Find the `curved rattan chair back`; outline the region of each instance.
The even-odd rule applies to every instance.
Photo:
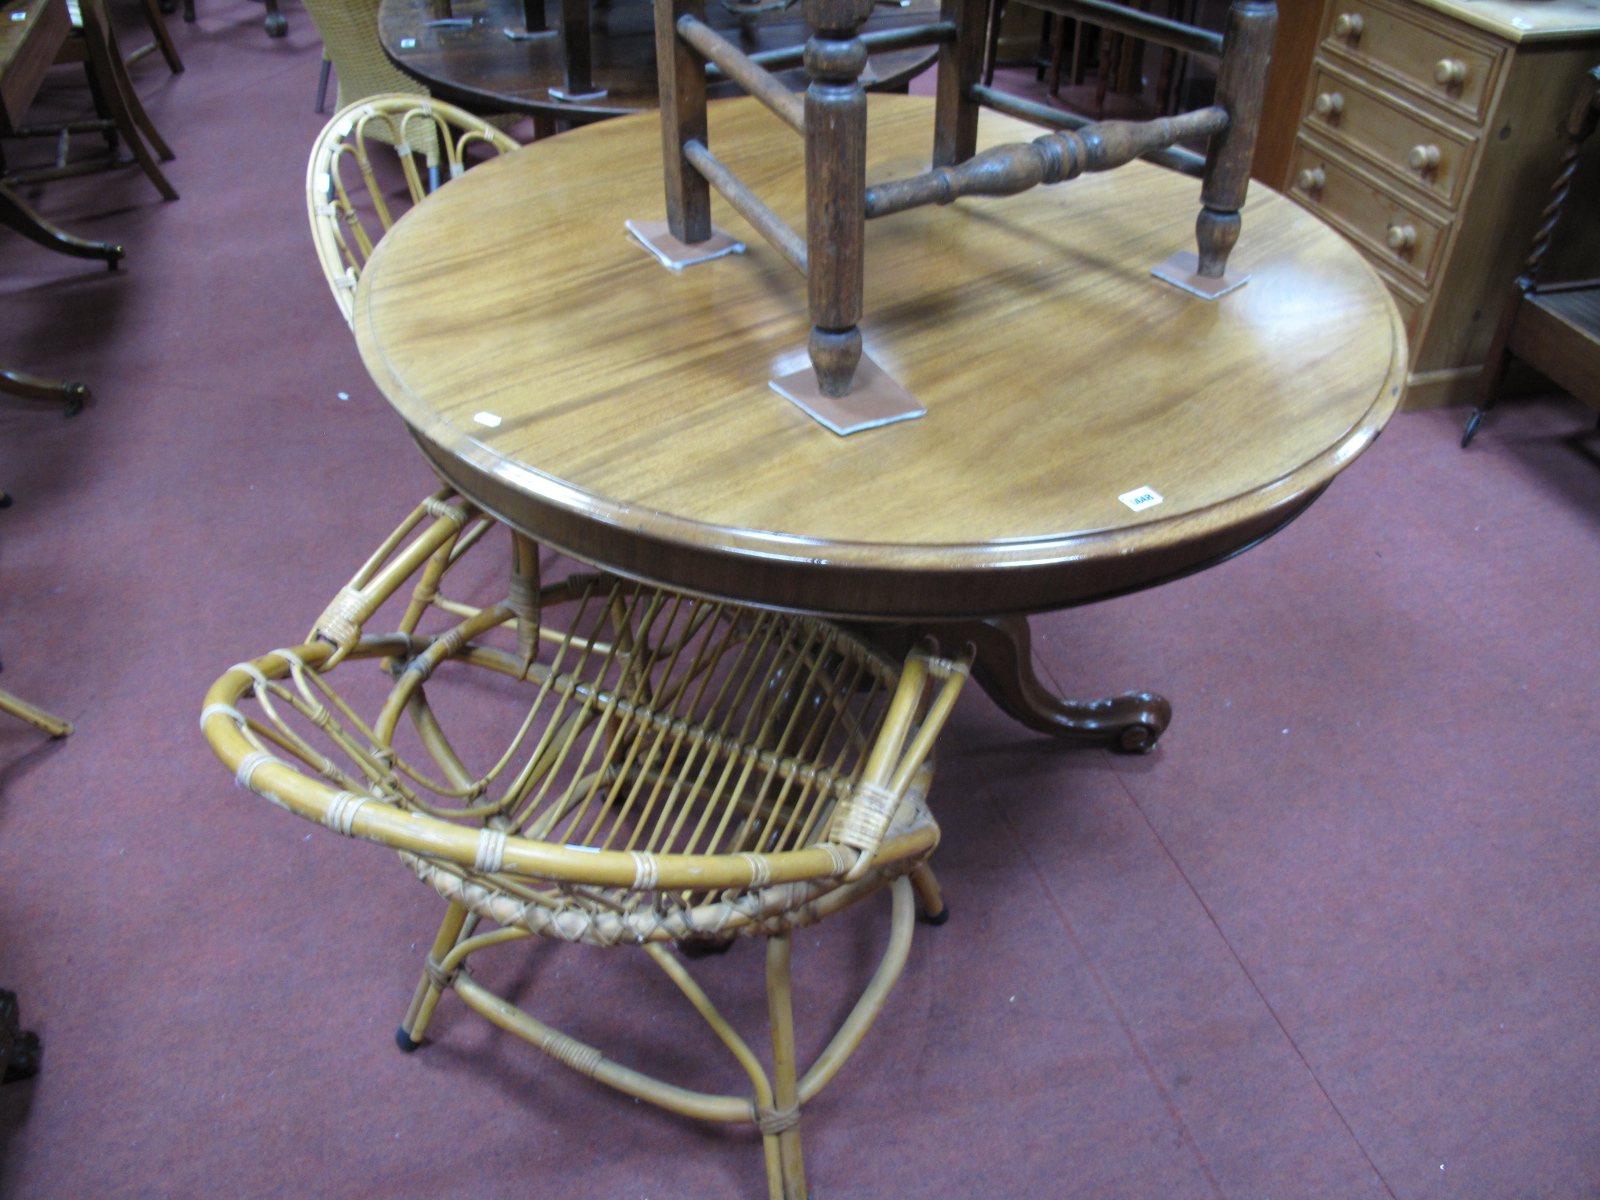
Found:
[[[307,200],[313,240],[335,298],[348,323],[352,318],[354,287],[374,245],[394,223],[390,197],[385,196],[370,153],[374,142],[391,146],[397,154],[411,203],[420,202],[444,177],[453,178],[465,171],[468,149],[479,143],[498,153],[518,148],[517,142],[487,122],[452,105],[412,94],[373,95],[341,110],[328,123],[313,146],[307,173]],[[426,179],[415,161],[420,154],[427,168]]]

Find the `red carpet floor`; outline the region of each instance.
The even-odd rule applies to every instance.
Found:
[[[806,1114],[808,1166],[818,1200],[873,1198],[1569,1198],[1600,1195],[1600,644],[1587,611],[1600,591],[1600,446],[1584,409],[1553,400],[1507,405],[1463,454],[1457,412],[1407,414],[1291,528],[1238,560],[1158,590],[1037,621],[1040,665],[1057,684],[1085,697],[1141,686],[1170,696],[1177,714],[1157,753],[1141,759],[1065,750],[1014,725],[972,690],[943,741],[934,803],[947,831],[937,861],[955,917],[919,934],[905,977],[860,1053]],[[183,199],[163,204],[137,172],[57,184],[30,193],[46,215],[81,235],[125,242],[126,266],[114,275],[0,234],[0,361],[89,381],[98,401],[74,421],[18,403],[0,407],[0,482],[17,500],[0,518],[0,638],[5,685],[78,723],[66,742],[0,722],[0,975],[46,1043],[40,1078],[0,1090],[0,1192],[7,1197],[407,1197],[720,1200],[763,1194],[758,1141],[666,1115],[573,1075],[445,998],[425,1050],[402,1057],[391,1043],[440,905],[389,854],[318,831],[235,789],[195,729],[203,690],[228,664],[298,637],[359,559],[432,482],[398,422],[369,383],[312,256],[302,196],[319,41],[297,5],[286,41],[268,41],[251,3],[202,0],[199,25],[172,23],[190,70],[170,78],[156,57],[137,64],[138,88],[179,156],[169,169]],[[483,956],[483,977],[623,1061],[709,1087],[737,1087],[736,1070],[655,967],[631,953],[544,945]],[[874,903],[799,938],[802,1041],[814,1050],[868,973],[887,919]],[[746,944],[704,969],[710,992],[761,1035],[760,949]],[[86,101],[63,69],[41,102],[64,112]]]

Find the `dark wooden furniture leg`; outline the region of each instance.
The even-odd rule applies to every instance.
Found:
[[[123,248],[119,244],[94,242],[72,236],[42,219],[8,187],[0,183],[0,223],[12,229],[40,245],[74,257],[105,260],[109,268],[114,270],[123,254]]]
[[[168,29],[161,9],[156,0],[144,0],[144,10],[154,38],[151,43],[132,52],[125,61],[131,62],[154,49],[159,49],[173,74],[184,72],[184,66]]]
[[[873,625],[865,632],[892,654],[905,654],[920,637],[932,636],[945,654],[956,653],[970,642],[977,651],[971,675],[1002,711],[1030,729],[1079,745],[1103,746],[1123,752],[1144,753],[1152,749],[1171,721],[1171,705],[1165,698],[1148,692],[1127,693],[1103,699],[1080,701],[1058,698],[1041,683],[1033,669],[1030,630],[1025,616],[920,625]]]
[[[859,327],[864,295],[864,264],[867,100],[859,80],[868,52],[858,36],[860,26],[872,13],[871,0],[806,0],[805,15],[812,35],[806,49],[806,65],[812,80],[805,95],[805,149],[807,192],[807,247],[809,310],[813,325],[807,345],[820,393],[835,398],[848,395],[863,349]]]
[[[88,387],[81,383],[55,381],[0,366],[0,392],[35,400],[61,403],[64,407],[63,416],[71,417],[79,413],[90,394]]]
[[[564,90],[569,100],[592,95],[596,92],[592,76],[592,47],[589,0],[562,0],[562,26],[565,55],[565,71]]]
[[[20,1029],[20,1010],[16,994],[7,990],[0,990],[0,1083],[9,1083],[30,1079],[39,1072],[41,1044],[37,1033]]]

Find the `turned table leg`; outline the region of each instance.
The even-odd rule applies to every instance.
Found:
[[[1001,710],[1030,729],[1077,744],[1103,746],[1124,752],[1141,753],[1150,751],[1170,723],[1171,705],[1165,698],[1145,691],[1086,701],[1058,698],[1042,684],[1033,670],[1028,619],[1012,616],[906,626],[872,626],[871,637],[895,653],[904,653],[918,637],[932,636],[948,654],[971,642],[977,651],[971,675]]]

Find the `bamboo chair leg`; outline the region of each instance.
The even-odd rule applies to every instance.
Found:
[[[949,909],[943,900],[941,888],[930,866],[923,862],[911,873],[911,880],[921,910],[920,919],[926,924],[939,927],[949,920]]]
[[[4,690],[0,690],[0,710],[8,713],[48,733],[54,738],[61,738],[69,735],[75,730],[73,725],[35,706]]]
[[[418,1048],[441,994],[442,990],[429,971],[425,970],[419,982],[405,1017],[395,1036],[396,1044],[403,1052],[410,1053]],[[429,954],[430,964],[440,964],[453,948],[461,935],[469,913],[465,906],[452,902],[441,925]]]
[[[795,1124],[777,1134],[783,1188],[782,1195],[774,1200],[808,1200],[798,1124],[798,1095],[790,970],[791,942],[789,934],[769,936],[767,947],[767,979],[773,1060],[772,1082],[775,1111],[779,1114],[795,1113]]]

